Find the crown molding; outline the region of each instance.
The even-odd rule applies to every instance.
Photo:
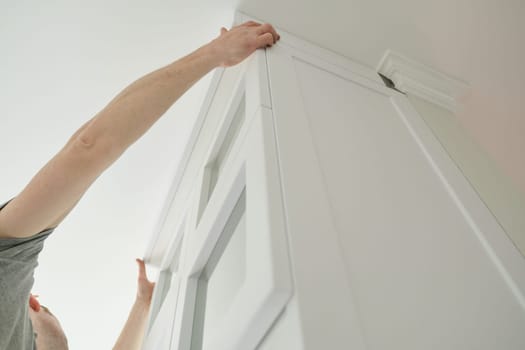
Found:
[[[390,50],[387,50],[377,67],[377,71],[394,82],[396,88],[405,93],[415,95],[445,108],[453,112],[457,111],[458,99],[466,94],[469,88],[468,84],[464,82],[446,75],[442,73]]]

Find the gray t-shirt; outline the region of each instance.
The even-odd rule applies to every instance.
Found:
[[[35,346],[35,339],[28,311],[29,296],[34,282],[34,271],[38,264],[37,258],[44,245],[44,241],[54,229],[49,229],[28,238],[0,238],[0,350],[32,350]],[[1,210],[7,203],[0,206]]]

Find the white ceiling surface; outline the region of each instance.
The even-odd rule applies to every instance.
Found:
[[[178,57],[214,37],[219,27],[231,22],[231,11],[237,4],[237,0],[122,1],[92,0],[81,5],[65,0],[49,2],[0,0],[0,158],[2,162],[0,200],[14,196],[30,178],[64,143],[80,124],[95,114],[121,89],[137,77]],[[387,47],[468,83],[473,87],[459,116],[466,128],[515,182],[525,189],[525,124],[524,117],[525,47],[522,43],[525,32],[524,1],[456,0],[383,0],[244,0],[238,7],[246,13],[261,18],[310,41],[372,67],[376,66]],[[96,182],[74,211],[46,244],[36,276],[35,290],[60,318],[69,337],[72,350],[110,348],[124,321],[134,296],[136,269],[133,259],[141,255],[155,224],[208,83],[208,78],[193,89],[139,142]]]

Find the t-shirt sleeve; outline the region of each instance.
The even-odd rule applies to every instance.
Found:
[[[11,259],[17,262],[29,262],[36,259],[43,247],[43,242],[54,230],[54,228],[45,230],[32,236],[21,238],[0,238],[0,259]],[[10,201],[0,205],[0,211],[10,202]]]
[[[0,349],[9,348],[26,348],[24,344],[30,343],[32,338],[32,331],[28,320],[27,309],[29,294],[33,286],[34,280],[34,271],[38,264],[38,256],[42,249],[46,238],[53,232],[53,229],[48,229],[30,237],[22,238],[0,238]],[[8,204],[7,203],[0,205],[0,211]]]

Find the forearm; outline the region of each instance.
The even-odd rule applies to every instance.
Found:
[[[134,304],[127,320],[116,343],[113,348],[113,350],[139,350],[142,345],[147,320],[150,307],[150,302],[144,301],[137,299]]]
[[[93,149],[101,159],[104,166],[108,166],[117,158],[133,143],[145,133],[193,84],[218,65],[210,45],[206,45],[184,57],[139,79],[126,88],[109,103],[78,135],[79,140],[86,146]]]

